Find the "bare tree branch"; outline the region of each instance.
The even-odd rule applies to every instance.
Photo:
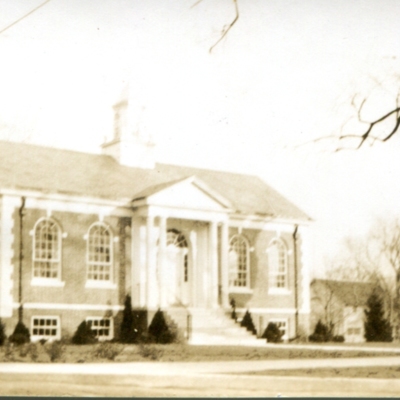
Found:
[[[386,142],[392,138],[395,134],[399,132],[400,124],[400,92],[398,92],[395,102],[395,106],[389,111],[378,118],[372,120],[366,120],[363,116],[363,112],[368,99],[364,98],[357,106],[356,101],[356,96],[352,97],[351,106],[354,107],[358,122],[367,126],[364,131],[360,133],[343,133],[348,122],[349,122],[354,118],[350,117],[342,126],[340,135],[335,135],[321,136],[304,144],[317,143],[323,141],[335,141],[337,144],[335,151],[348,150],[357,150],[367,143],[372,145],[376,142]],[[342,146],[347,141],[352,141],[353,146],[349,147]],[[376,133],[377,128],[381,129],[381,133]],[[357,145],[353,145],[355,141]],[[388,126],[385,124],[391,124]]]
[[[214,48],[221,42],[238,20],[239,18],[239,12],[237,0],[232,0],[234,4],[235,8],[235,16],[231,23],[227,25],[226,24],[222,30],[220,38],[210,47],[209,52],[211,53]],[[199,0],[195,5],[199,3],[199,2],[203,0]]]
[[[51,0],[46,0],[38,6],[30,11],[26,14],[21,17],[12,23],[1,30],[0,29],[0,34],[4,33],[7,30],[18,23],[19,22],[27,17],[43,6]]]

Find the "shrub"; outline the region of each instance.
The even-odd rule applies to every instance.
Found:
[[[2,322],[0,318],[0,345],[1,347],[4,343],[7,337],[6,338],[5,330],[5,326]]]
[[[106,359],[110,360],[114,360],[116,356],[120,353],[122,349],[117,345],[115,343],[105,342],[101,342],[94,350],[93,355],[98,358]]]
[[[17,323],[17,324],[12,335],[9,338],[10,342],[17,345],[21,345],[30,342],[30,334],[28,329],[21,321]]]
[[[122,343],[137,343],[145,341],[145,336],[147,328],[147,312],[142,310],[138,311],[133,311],[131,304],[131,299],[130,295],[127,295],[125,300],[123,314],[122,323],[121,321],[119,340]]]
[[[178,338],[178,333],[176,327],[172,326],[172,324],[168,324],[165,317],[163,312],[159,309],[155,314],[152,320],[148,329],[148,333],[149,341],[155,343],[159,343],[164,344],[177,342]]]
[[[240,325],[243,327],[247,328],[246,329],[254,334],[258,333],[257,332],[252,320],[250,312],[247,310],[242,320]]]
[[[136,335],[133,326],[133,314],[131,302],[131,296],[127,295],[125,299],[124,305],[123,316],[120,329],[120,341],[123,343],[135,343],[136,339]]]
[[[365,339],[369,342],[390,342],[393,340],[392,335],[392,329],[390,324],[388,320],[384,318],[384,313],[382,300],[379,295],[375,292],[373,292],[368,299],[367,304],[367,308],[365,311],[365,321],[364,325],[365,329]]]
[[[72,339],[72,343],[75,344],[79,345],[92,344],[97,342],[97,340],[93,331],[90,327],[90,325],[85,321],[83,321],[78,327]]]
[[[310,342],[314,342],[321,343],[326,342],[326,337],[323,335],[314,333],[309,336],[309,340]]]
[[[313,333],[309,337],[309,341],[314,342],[320,342],[318,343],[327,342],[331,340],[332,340],[332,336],[331,331],[333,329],[329,329],[329,327],[321,322],[321,320],[318,320]]]
[[[274,343],[278,343],[282,342],[282,337],[283,333],[274,322],[269,322],[262,336],[265,340],[266,338],[267,342]]]
[[[61,358],[64,352],[64,348],[63,344],[59,341],[53,341],[43,346],[45,347],[44,348],[49,357],[51,362],[53,362]]]
[[[232,308],[231,317],[236,323],[237,319],[236,308],[236,303],[234,298],[233,297],[230,301],[231,308]]]
[[[164,353],[162,349],[154,345],[141,343],[139,346],[139,354],[144,358],[148,358],[152,360],[160,360]]]
[[[345,341],[345,340],[344,336],[340,335],[335,335],[334,337],[333,335],[332,341],[335,342],[341,342],[341,343]]]

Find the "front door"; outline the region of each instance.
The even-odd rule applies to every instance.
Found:
[[[165,282],[166,296],[168,305],[188,305],[189,301],[189,254],[187,242],[184,236],[179,231],[173,230],[168,230],[167,235],[165,269]]]

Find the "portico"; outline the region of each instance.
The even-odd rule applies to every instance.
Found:
[[[228,215],[231,210],[229,202],[197,179],[192,177],[163,186],[151,188],[136,198],[132,203],[135,213],[132,225],[132,241],[132,295],[133,306],[149,309],[163,308],[174,306],[215,308],[220,307],[229,307],[228,286],[228,260],[229,238]]]

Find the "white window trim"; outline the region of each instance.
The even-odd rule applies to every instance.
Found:
[[[54,287],[64,287],[65,285],[65,281],[61,281],[60,279],[52,278],[43,278],[33,277],[31,281],[31,286],[35,286]]]
[[[273,294],[290,294],[291,292],[288,286],[288,281],[289,259],[289,255],[288,248],[283,240],[279,237],[274,237],[276,238],[272,239],[267,248],[268,260],[268,266],[269,286],[268,293]],[[276,277],[284,274],[279,273],[273,273],[272,271],[271,264],[269,258],[269,254],[270,248],[277,243],[282,245],[285,251],[285,274],[284,272],[285,280],[285,287],[276,287]],[[278,271],[280,266],[278,263]],[[274,285],[271,284],[274,280]],[[278,261],[279,263],[279,258]]]
[[[229,292],[234,293],[246,293],[250,294],[254,293],[250,286],[250,245],[248,240],[243,234],[239,233],[232,236],[229,241],[228,251],[228,255],[231,248],[232,241],[237,238],[244,241],[246,246],[246,285],[244,286],[239,286],[231,285],[231,283],[229,283]],[[230,274],[230,271],[228,271],[228,274]]]
[[[268,290],[268,294],[275,295],[289,295],[293,292],[291,290],[287,288],[269,287]]]
[[[50,217],[43,217],[37,220],[32,231],[32,237],[33,235],[32,244],[32,277],[31,284],[34,286],[60,286],[55,282],[59,282],[63,286],[62,278],[61,274],[62,270],[62,239],[64,236],[61,227],[57,221]],[[58,230],[58,259],[51,261],[58,264],[57,277],[58,278],[35,277],[35,262],[42,262],[43,260],[36,258],[36,229],[40,223],[47,220],[51,221],[55,224]],[[49,283],[52,282],[52,285],[40,284],[46,279]]]
[[[32,317],[31,315],[30,329],[31,341],[33,342],[38,341],[42,339],[46,339],[47,341],[51,341],[60,340],[61,338],[61,321],[59,316],[49,315],[33,315]],[[57,335],[55,336],[37,335],[33,335],[33,328],[34,330],[33,321],[35,319],[56,319],[57,321],[56,330],[57,328]]]
[[[289,338],[289,320],[284,318],[271,318],[273,319],[269,319],[268,322],[267,327],[269,323],[275,323],[275,324],[284,322],[286,326],[285,330],[285,334],[280,338],[284,341],[287,341]]]
[[[117,285],[113,283],[114,281],[114,236],[110,226],[103,222],[99,221],[92,224],[89,228],[87,232],[84,237],[87,243],[86,244],[86,281],[85,288],[100,288],[115,289]],[[89,255],[90,231],[96,226],[101,226],[105,227],[108,231],[110,236],[110,262],[103,265],[109,265],[110,269],[109,276],[109,280],[97,280],[88,278],[89,270],[89,265],[97,263],[89,262]]]
[[[252,289],[248,287],[243,287],[231,286],[229,287],[229,291],[230,293],[247,294],[253,294],[253,289]]]
[[[99,342],[100,341],[104,341],[111,340],[114,338],[114,319],[111,317],[102,317],[94,316],[93,316],[86,317],[86,322],[88,322],[90,320],[101,320],[106,319],[110,320],[110,326],[109,328],[110,332],[109,336],[98,337]]]
[[[110,281],[94,280],[87,279],[85,284],[85,288],[102,289],[116,289],[118,285]]]

